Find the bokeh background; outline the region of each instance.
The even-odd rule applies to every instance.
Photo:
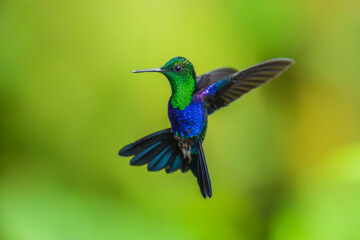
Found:
[[[70,0],[1,0],[0,8],[0,240],[73,240],[163,239],[342,240],[360,239],[360,59],[360,2],[356,0],[331,1],[243,0],[207,1],[185,0],[181,1],[109,0],[98,1]],[[168,175],[164,172],[148,173],[145,167],[129,167],[129,158],[121,158],[116,154],[121,147],[152,132],[169,127],[167,116],[167,102],[171,93],[167,80],[159,74],[132,75],[131,70],[162,66],[169,58],[181,55],[192,61],[198,74],[223,66],[241,69],[271,58],[286,57],[294,59],[297,63],[278,78],[211,116],[204,148],[213,185],[213,198],[204,200],[201,196],[193,174],[178,172]]]

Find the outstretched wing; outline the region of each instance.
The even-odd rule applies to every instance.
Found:
[[[237,70],[232,68],[219,68],[199,76],[196,81],[198,89],[204,89],[208,87],[214,83],[228,76],[237,72]]]
[[[295,62],[290,59],[280,58],[282,59],[275,59],[263,62],[244,70],[230,75],[214,83],[208,87],[203,91],[207,105],[208,114],[211,114],[215,111],[222,107],[226,106],[240,97],[244,94],[258,87],[274,78],[278,76],[290,66]]]

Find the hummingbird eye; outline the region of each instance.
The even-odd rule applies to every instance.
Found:
[[[173,68],[174,73],[175,72],[181,72],[183,68],[180,64],[176,66]]]

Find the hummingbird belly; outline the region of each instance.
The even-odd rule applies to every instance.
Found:
[[[174,108],[169,100],[168,111],[168,115],[174,135],[183,139],[195,138],[202,134],[204,127],[206,130],[206,119],[205,108],[203,99],[193,96],[192,100],[188,106],[183,110],[178,109],[180,108]]]

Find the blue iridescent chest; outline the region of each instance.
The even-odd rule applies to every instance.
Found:
[[[206,124],[205,104],[203,99],[198,96],[199,95],[194,95],[190,103],[183,111],[178,108],[174,108],[169,100],[168,109],[168,116],[171,123],[172,128],[173,132],[176,136],[180,136],[182,138],[191,138],[199,136],[202,132]]]

